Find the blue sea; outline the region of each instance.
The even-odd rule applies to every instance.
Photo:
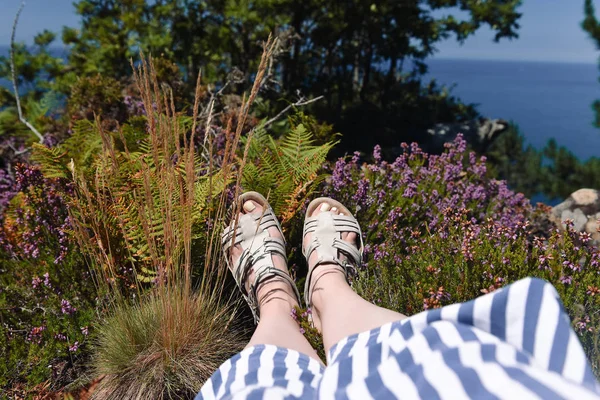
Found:
[[[592,107],[593,100],[600,99],[600,84],[598,80],[600,73],[596,64],[581,64],[509,61],[482,61],[433,59],[428,62],[429,68],[428,77],[447,85],[455,85],[451,93],[468,103],[476,103],[480,112],[487,117],[505,119],[517,123],[527,142],[540,149],[553,137],[558,144],[566,147],[582,160],[595,156],[600,156],[600,129],[593,126],[594,114]]]

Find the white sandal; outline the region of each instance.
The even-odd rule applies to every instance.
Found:
[[[271,256],[276,254],[282,256],[287,265],[286,245],[280,224],[272,209],[265,198],[257,192],[246,192],[237,199],[242,206],[246,201],[252,200],[260,204],[264,210],[262,214],[244,214],[232,220],[229,226],[225,228],[222,237],[222,246],[227,264],[244,298],[250,307],[256,324],[259,320],[259,305],[257,295],[258,290],[261,285],[273,279],[283,279],[292,287],[298,303],[301,304],[299,292],[292,278],[285,272],[275,267]],[[234,245],[240,245],[243,251],[240,257],[234,262],[227,251]],[[281,234],[281,238],[271,237],[268,229],[275,226]],[[254,272],[254,280],[250,285],[250,289],[246,290],[245,283],[251,272]],[[232,238],[235,233],[235,240]]]
[[[364,248],[361,229],[356,219],[348,209],[337,201],[330,198],[322,197],[312,201],[307,208],[303,232],[303,239],[307,234],[312,233],[311,241],[305,246],[303,241],[302,252],[308,263],[311,254],[316,251],[318,258],[315,264],[308,272],[305,285],[304,299],[309,308],[312,304],[311,298],[313,287],[312,276],[315,269],[319,266],[325,264],[335,264],[344,274],[348,281],[349,270],[356,271],[357,267],[361,265]],[[311,216],[317,207],[325,203],[337,208],[343,215],[335,214],[330,211],[322,211],[315,216]],[[341,234],[345,232],[357,234],[360,246],[358,248],[353,244],[341,239]],[[346,259],[340,261],[339,254],[344,254]]]

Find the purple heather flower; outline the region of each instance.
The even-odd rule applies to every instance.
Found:
[[[69,346],[69,352],[76,352],[78,350],[79,346],[79,342],[77,340],[73,345]]]
[[[572,282],[572,277],[570,276],[561,276],[559,279],[561,283],[566,284],[571,284]]]
[[[56,146],[59,142],[58,138],[54,135],[50,133],[47,133],[43,135],[43,144],[48,147],[52,147]]]
[[[582,242],[582,243],[586,244],[591,241],[592,238],[590,233],[584,232],[580,232],[579,234],[579,238]]]
[[[374,254],[374,259],[378,261],[390,255],[389,254],[387,251],[386,251],[384,246],[380,245],[379,245],[375,247]]]
[[[365,177],[358,182],[358,186],[355,193],[352,198],[353,201],[358,204],[366,204],[367,202],[367,195],[369,187],[369,182]]]
[[[410,198],[414,197],[416,193],[417,186],[415,183],[411,183],[409,184],[408,184],[405,190],[402,195],[402,196],[406,198]]]
[[[42,326],[37,327],[33,327],[29,332],[25,340],[29,342],[37,344],[41,343],[42,338],[42,334],[46,329],[46,327],[42,325]]]
[[[331,175],[331,183],[333,187],[334,191],[340,191],[344,186],[348,184],[348,177],[346,173],[346,169],[347,163],[343,158],[339,158],[335,165]]]
[[[76,308],[72,306],[68,300],[62,299],[61,302],[61,310],[63,314],[71,315],[75,313],[77,310]]]
[[[377,172],[381,170],[382,165],[381,148],[379,145],[376,145],[373,151],[373,153],[374,163],[367,166],[368,169],[373,172]]]
[[[52,286],[50,281],[50,277],[48,272],[47,272],[43,275],[44,279],[44,285],[49,288],[53,287]]]
[[[572,261],[567,260],[562,263],[563,266],[570,269],[574,271],[580,271],[581,269],[582,268],[578,266],[571,262]]]
[[[598,249],[596,249],[596,250],[592,252],[590,263],[591,266],[595,268],[598,268],[600,261],[600,254]]]
[[[42,283],[42,280],[38,277],[37,276],[33,278],[32,283],[32,287],[35,289],[39,287]]]
[[[45,179],[38,167],[18,163],[15,167],[15,183],[13,191],[22,193],[22,207],[14,208],[16,225],[6,227],[0,236],[0,245],[14,258],[39,258],[51,251],[56,251],[55,260],[59,262],[66,256],[68,249],[68,233],[69,228],[67,207],[62,198],[61,193],[72,191],[71,185],[56,179]],[[4,197],[0,195],[0,203]],[[0,190],[2,185],[0,178]]]
[[[292,308],[292,309],[290,314],[292,318],[296,321],[298,321],[298,319],[297,312],[295,308]]]

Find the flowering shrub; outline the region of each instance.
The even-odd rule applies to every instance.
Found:
[[[73,380],[73,367],[83,365],[88,356],[81,351],[81,346],[87,346],[90,329],[95,316],[95,306],[96,290],[80,252],[74,251],[68,233],[70,227],[65,203],[60,195],[69,189],[56,180],[44,178],[39,170],[33,166],[19,165],[15,169],[15,182],[10,188],[10,196],[6,195],[7,202],[0,207],[2,211],[0,230],[0,319],[2,326],[0,337],[0,388],[7,388],[23,383],[30,387],[52,379],[51,388],[58,388]]]
[[[59,264],[65,257],[68,249],[67,245],[69,224],[68,213],[60,193],[66,190],[58,181],[44,178],[40,170],[36,167],[23,164],[18,164],[15,169],[16,175],[16,183],[12,200],[13,205],[8,211],[0,229],[0,246],[13,258],[29,258],[36,259],[42,256],[43,251],[52,252],[55,264]]]
[[[292,318],[298,323],[300,332],[301,332],[316,351],[321,360],[326,360],[326,354],[324,350],[321,334],[319,332],[314,326],[311,321],[310,315],[312,311],[311,310],[298,307],[294,307],[291,312]]]
[[[594,343],[600,323],[595,311],[600,308],[600,252],[589,246],[590,235],[575,232],[570,225],[565,232],[555,229],[543,234],[534,233],[531,224],[544,214],[544,209],[533,209],[523,195],[510,191],[504,182],[487,179],[485,157],[477,158],[473,153],[467,154],[465,141],[459,137],[439,156],[425,154],[415,145],[403,145],[405,152],[392,163],[382,161],[378,147],[373,154],[374,162],[361,165],[357,154],[348,161],[341,159],[337,161],[325,189],[326,193],[347,205],[356,215],[364,232],[366,258],[354,286],[360,294],[373,303],[410,315],[456,302],[463,302],[527,276],[535,276],[548,280],[556,286],[595,368],[599,367],[598,352]]]
[[[88,274],[85,265],[75,252],[70,253],[61,265],[59,270],[48,257],[35,260],[11,261],[4,260],[0,262],[0,317],[3,325],[0,337],[0,356],[4,360],[0,367],[0,388],[7,388],[18,383],[25,383],[32,386],[52,379],[52,388],[59,388],[73,380],[72,372],[74,367],[82,368],[88,357],[86,353],[81,353],[80,347],[89,344],[88,336],[96,316],[94,296],[94,286]]]

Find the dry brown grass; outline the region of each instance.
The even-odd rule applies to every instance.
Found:
[[[220,299],[201,297],[198,293],[186,294],[181,290],[168,293],[151,293],[141,301],[130,305],[122,304],[116,308],[101,330],[97,343],[95,365],[97,374],[104,377],[92,395],[98,399],[139,399],[192,398],[222,362],[246,346],[246,337],[232,327],[233,308],[224,307]]]
[[[147,112],[148,146],[144,152],[130,152],[121,133],[122,150],[117,150],[119,142],[98,123],[97,129],[103,140],[103,153],[99,158],[94,176],[85,176],[73,168],[77,197],[72,208],[72,216],[80,247],[92,258],[99,288],[108,293],[111,301],[108,316],[98,330],[94,364],[98,376],[103,376],[92,397],[99,399],[130,398],[189,398],[224,360],[243,348],[246,336],[234,324],[239,304],[224,292],[227,270],[220,255],[220,229],[226,216],[226,196],[222,189],[231,182],[237,196],[247,153],[247,145],[240,158],[238,148],[251,105],[256,97],[273,48],[270,37],[265,48],[254,86],[238,113],[236,130],[227,127],[229,134],[222,163],[217,169],[212,161],[212,143],[208,143],[208,163],[196,154],[193,135],[199,122],[210,126],[211,110],[206,120],[199,120],[200,78],[197,84],[196,99],[191,120],[178,115],[171,92],[159,85],[151,58],[135,69],[135,79],[145,107]],[[216,228],[205,234],[204,266],[192,266],[194,227],[210,218]],[[199,271],[198,285],[192,286],[193,271]],[[135,271],[128,279],[127,269]]]

